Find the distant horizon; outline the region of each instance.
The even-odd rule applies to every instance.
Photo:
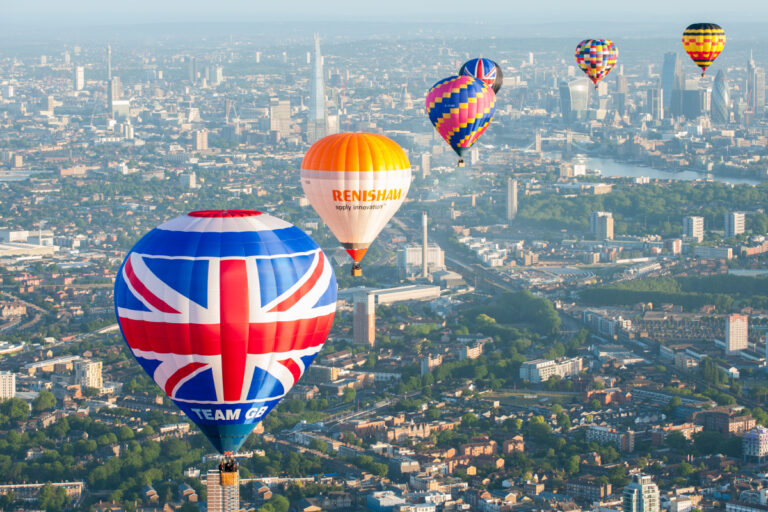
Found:
[[[294,0],[289,3],[231,0],[219,3],[213,9],[209,2],[174,0],[155,2],[140,0],[118,6],[93,0],[71,0],[65,3],[48,0],[33,0],[26,2],[14,2],[4,6],[0,27],[7,25],[77,27],[92,25],[125,25],[147,23],[229,23],[248,22],[271,23],[334,22],[455,23],[467,24],[468,30],[474,23],[507,24],[569,24],[584,32],[600,29],[600,24],[625,23],[683,24],[704,21],[723,23],[768,23],[768,3],[751,0],[734,0],[726,4],[713,2],[711,6],[690,0],[672,2],[653,0],[623,5],[613,4],[608,8],[593,8],[564,0],[541,0],[534,5],[519,5],[499,0],[488,0],[479,8],[465,1],[450,0],[410,2],[406,0],[390,0],[385,3],[371,3],[348,0],[327,0],[321,3],[308,0]]]

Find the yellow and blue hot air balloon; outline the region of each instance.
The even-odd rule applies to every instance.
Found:
[[[464,164],[463,156],[487,129],[495,112],[495,95],[492,89],[480,80],[472,76],[463,75],[449,77],[436,82],[429,91],[426,98],[426,110],[430,120],[437,131],[460,157],[458,164],[461,168]]]

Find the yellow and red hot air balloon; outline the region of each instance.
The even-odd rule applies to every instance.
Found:
[[[707,69],[710,66],[723,50],[726,39],[724,31],[719,25],[712,23],[695,23],[687,27],[683,33],[682,42],[685,50],[691,58],[702,70],[701,76],[704,77]]]
[[[305,155],[301,165],[301,183],[308,200],[354,261],[352,276],[362,275],[360,263],[369,247],[405,200],[411,181],[411,168],[407,155],[397,143],[382,135],[367,133],[341,133],[322,138],[313,145]]]
[[[598,82],[604,78],[612,69],[615,65],[618,58],[618,51],[612,40],[602,39],[588,39],[580,42],[577,46],[575,52],[575,57],[579,66],[595,85],[596,90],[598,87]]]

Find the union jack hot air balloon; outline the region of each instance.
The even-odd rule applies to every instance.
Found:
[[[281,219],[254,211],[198,211],[169,221],[150,231],[130,250],[118,273],[115,286],[115,307],[121,331],[135,359],[182,411],[193,420],[221,453],[237,451],[254,427],[287,394],[321,350],[332,324],[336,305],[337,283],[331,266],[320,247],[300,229]]]
[[[492,88],[496,95],[501,88],[503,81],[503,75],[500,66],[492,60],[487,58],[473,58],[463,64],[459,71],[459,75],[467,75],[476,77]]]

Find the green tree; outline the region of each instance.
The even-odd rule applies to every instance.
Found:
[[[36,398],[32,402],[32,409],[36,412],[40,412],[53,409],[56,405],[56,399],[54,395],[49,391],[45,390],[41,390],[38,394]]]

